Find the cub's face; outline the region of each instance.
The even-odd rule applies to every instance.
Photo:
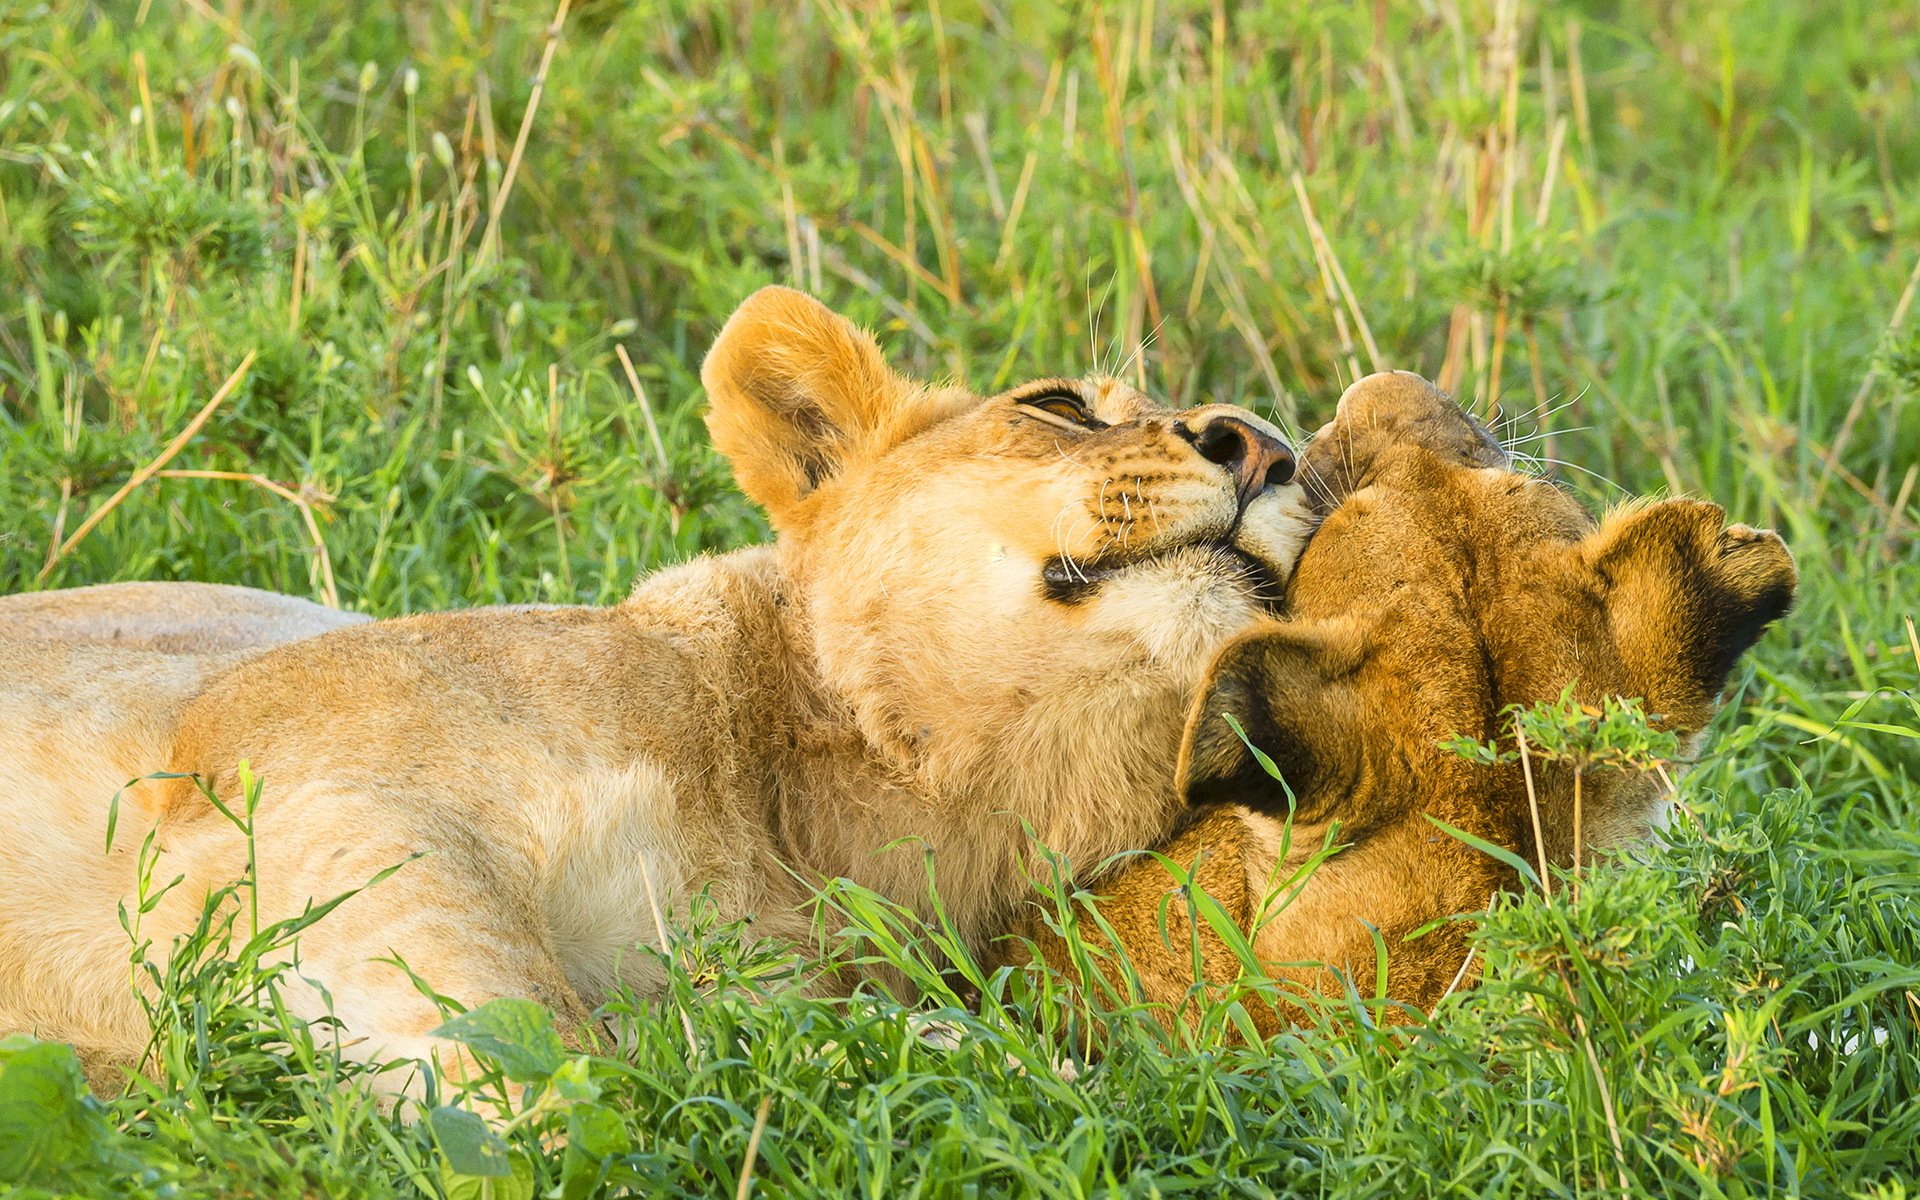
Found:
[[[1115,682],[1099,695],[1124,709],[1138,693],[1185,697],[1214,651],[1276,605],[1313,520],[1291,451],[1276,430],[1249,412],[1226,404],[1171,411],[1114,379],[1040,380],[988,398],[907,381],[889,369],[869,337],[800,293],[768,288],[747,301],[719,337],[705,367],[714,437],[748,494],[765,506],[779,535],[783,567],[800,588],[820,668],[877,744],[917,759],[945,755],[957,761],[988,749],[968,739],[1029,709],[1044,720],[1049,704],[1084,704],[1094,682]],[[1107,713],[1085,713],[1082,722],[1096,728]]]
[[[1245,805],[1276,848],[1290,803],[1222,718],[1229,713],[1279,766],[1294,794],[1292,848],[1318,849],[1318,833],[1339,823],[1342,850],[1261,936],[1276,958],[1372,966],[1372,938],[1364,919],[1392,937],[1449,914],[1478,909],[1504,880],[1496,863],[1432,827],[1428,815],[1535,858],[1531,805],[1520,765],[1473,766],[1440,745],[1454,733],[1515,748],[1504,709],[1555,698],[1571,684],[1575,699],[1590,706],[1609,696],[1641,698],[1666,728],[1690,738],[1708,722],[1735,661],[1792,602],[1794,562],[1775,534],[1727,523],[1720,507],[1683,499],[1627,507],[1598,522],[1552,485],[1515,472],[1488,432],[1420,378],[1389,373],[1357,382],[1310,447],[1302,469],[1316,509],[1326,515],[1291,579],[1288,618],[1242,637],[1221,653],[1195,711],[1182,768],[1190,800]],[[1546,855],[1563,865],[1573,857],[1575,823],[1586,847],[1618,844],[1644,834],[1656,814],[1656,782],[1637,773],[1597,772],[1585,779],[1577,823],[1570,771],[1533,762]],[[1445,961],[1427,964],[1428,982],[1442,987],[1459,966],[1450,937],[1394,948],[1399,969],[1416,985],[1428,949]]]

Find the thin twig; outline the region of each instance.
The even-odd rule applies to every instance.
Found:
[[[1563,964],[1555,964],[1571,1005],[1574,1026],[1579,1035],[1602,1102],[1602,1110],[1616,1159],[1616,1169],[1623,1200],[1632,1200],[1632,1191],[1627,1173],[1624,1146],[1610,1088],[1603,1071],[1584,1015],[1579,1006],[1576,993]]]
[[[43,566],[48,570],[57,559],[59,549],[69,515],[73,492],[73,481],[71,477],[63,477],[60,482],[60,498],[56,511],[46,557]]]
[[[1536,228],[1544,229],[1548,221],[1567,130],[1567,117],[1561,116],[1555,123],[1551,133],[1546,167],[1544,171],[1535,213]]]
[[[1887,500],[1870,487],[1854,473],[1839,462],[1834,452],[1809,438],[1805,444],[1827,467],[1830,473],[1839,478],[1858,494],[1890,519],[1894,512]],[[1816,501],[1819,494],[1816,488]]]
[[[1896,495],[1883,529],[1882,538],[1882,555],[1891,561],[1894,554],[1893,543],[1905,518],[1906,507],[1914,492],[1916,481],[1920,481],[1920,462],[1910,466]]]
[[[1300,172],[1291,173],[1291,182],[1323,274],[1330,300],[1337,312],[1342,299],[1351,314],[1374,371],[1385,371],[1387,367],[1322,225],[1317,218]],[[1359,374],[1357,364],[1349,353],[1349,361],[1357,378]]]
[[[1545,896],[1551,898],[1552,892],[1540,816],[1538,799],[1528,749],[1523,732],[1516,721],[1515,731],[1528,799],[1540,871],[1540,882]]]
[[[56,565],[135,489],[150,478],[185,447],[244,379],[255,359],[255,352],[250,350],[209,401],[162,450],[159,455],[139,469],[83,522],[49,558],[36,577],[36,582],[44,582]]]
[[[650,440],[657,455],[663,472],[671,472],[671,464],[655,419],[649,400],[639,377],[623,344],[615,342],[616,354],[622,366],[631,389],[639,403]]]
[[[769,1116],[773,1096],[769,1095],[762,1099],[756,1113],[755,1123],[751,1131],[735,1193],[735,1200],[748,1200],[751,1191],[752,1173],[757,1160],[758,1150]]]
[[[484,264],[497,243],[498,227],[514,185],[535,117],[540,106],[549,69],[557,49],[561,34],[572,0],[559,0],[553,19],[548,25],[540,63],[531,88],[529,98],[499,188],[495,191],[487,222],[473,266],[477,269]]]
[[[1457,990],[1465,980],[1473,963],[1477,948],[1470,945],[1459,969],[1453,979],[1436,1002],[1433,1007],[1437,1009],[1439,1001],[1443,1001]]]
[[[1573,810],[1572,879],[1571,883],[1573,902],[1577,903],[1580,892],[1581,855],[1583,835],[1582,812],[1582,772],[1576,769],[1573,776],[1573,790],[1572,794]]]
[[[1853,432],[1855,425],[1864,412],[1867,401],[1880,373],[1876,362],[1865,374],[1834,437],[1827,470],[1816,484],[1811,507],[1817,508]],[[1898,330],[1904,321],[1920,283],[1920,256],[1916,256],[1914,267],[1882,335],[1889,336]]]

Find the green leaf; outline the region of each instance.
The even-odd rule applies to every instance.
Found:
[[[590,1056],[582,1055],[565,1063],[553,1072],[549,1083],[553,1092],[559,1099],[572,1103],[591,1102],[599,1097],[601,1088],[590,1079]]]
[[[97,1160],[102,1143],[111,1135],[100,1104],[88,1093],[78,1061],[71,1046],[55,1042],[43,1042],[23,1033],[0,1039],[0,1181],[19,1183],[52,1178],[73,1165]]]
[[[569,1146],[591,1157],[607,1157],[628,1152],[632,1145],[628,1130],[617,1114],[608,1108],[596,1106],[582,1106],[568,1113],[568,1130]]]
[[[518,998],[499,998],[453,1018],[434,1031],[433,1036],[451,1039],[497,1061],[506,1077],[519,1083],[546,1080],[563,1064],[566,1050],[553,1025],[551,1013],[538,1003]]]
[[[1517,871],[1522,877],[1538,886],[1541,880],[1535,869],[1530,865],[1519,854],[1443,822],[1429,814],[1421,814],[1432,824],[1456,839],[1491,856]]]
[[[1295,808],[1295,799],[1292,789],[1284,778],[1280,769],[1272,758],[1251,742],[1241,725],[1233,715],[1223,713],[1222,717],[1266,774],[1281,784],[1287,798],[1290,812]]]
[[[509,1155],[507,1162],[508,1169],[504,1174],[488,1176],[465,1175],[451,1169],[448,1163],[443,1160],[441,1174],[442,1191],[447,1200],[533,1200],[535,1188],[533,1167],[529,1157],[515,1151]]]
[[[569,1111],[567,1122],[568,1139],[564,1159],[561,1194],[564,1200],[578,1200],[595,1194],[604,1180],[607,1169],[606,1160],[628,1152],[632,1145],[627,1129],[616,1113],[604,1107],[582,1105]]]
[[[440,1106],[430,1111],[429,1125],[443,1157],[445,1173],[474,1178],[503,1178],[512,1174],[511,1154],[507,1145],[478,1114],[453,1106]]]

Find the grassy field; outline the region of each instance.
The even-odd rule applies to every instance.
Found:
[[[1517,897],[1483,922],[1484,986],[1450,998],[1429,1026],[1377,1028],[1361,1008],[1261,1046],[1233,1042],[1231,1010],[1177,1037],[1127,1007],[1020,973],[982,980],[974,1011],[930,965],[929,938],[852,894],[825,921],[928,986],[923,1007],[799,998],[728,928],[688,931],[667,1003],[616,1006],[622,1044],[582,1060],[563,1056],[537,1012],[488,1010],[467,1020],[538,1098],[498,1135],[449,1114],[408,1124],[379,1115],[364,1086],[276,1012],[261,939],[210,929],[161,970],[153,1076],[118,1097],[83,1098],[61,1047],[0,1046],[0,1184],[139,1197],[738,1195],[1870,1196],[1893,1200],[1920,1188],[1920,705],[1911,614],[1920,606],[1920,313],[1911,313],[1920,224],[1920,8],[1861,0],[1379,0],[1374,4],[702,2],[512,2],[287,0],[16,1],[0,7],[0,591],[157,577],[252,583],[382,615],[506,601],[612,602],[651,567],[766,536],[703,440],[697,360],[732,305],[770,280],[808,287],[877,329],[902,364],[989,390],[1026,376],[1117,366],[1170,400],[1236,399],[1311,429],[1354,374],[1385,364],[1435,375],[1595,506],[1632,492],[1697,493],[1785,534],[1803,566],[1801,604],[1750,659],[1668,845],[1595,876],[1578,904]],[[1056,1071],[1055,1029],[1092,1019],[1111,1026],[1104,1058]],[[918,1036],[927,1013],[953,1024],[944,1043]]]

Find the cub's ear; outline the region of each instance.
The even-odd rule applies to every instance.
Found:
[[[1367,652],[1362,634],[1342,622],[1301,626],[1276,623],[1243,635],[1219,652],[1190,714],[1177,769],[1177,786],[1189,806],[1232,802],[1283,819],[1291,812],[1302,817],[1352,782],[1361,770],[1363,722],[1352,678]],[[1285,784],[1275,780],[1248,746],[1249,742],[1276,766]],[[1227,722],[1229,716],[1241,726],[1245,739]]]
[[[715,445],[731,463],[741,490],[766,509],[778,528],[795,504],[854,460],[875,456],[964,406],[969,397],[957,390],[933,391],[902,377],[889,367],[872,337],[812,297],[792,289],[769,286],[747,298],[722,329],[703,364],[702,377],[710,405],[706,420]]]
[[[1387,371],[1365,376],[1348,387],[1337,402],[1335,419],[1322,428],[1307,445],[1302,477],[1319,512],[1328,513],[1353,491],[1365,486],[1376,458],[1394,449],[1418,447],[1438,456],[1444,462],[1475,467],[1507,467],[1508,457],[1487,429],[1432,383],[1408,371]]]
[[[1346,388],[1336,402],[1336,420],[1360,427],[1394,431],[1437,419],[1452,419],[1460,413],[1458,406],[1434,384],[1419,375],[1406,371],[1380,371],[1358,379]]]
[[[1777,534],[1743,525],[1727,525],[1722,507],[1695,500],[1670,500],[1616,511],[1577,549],[1595,576],[1620,654],[1646,686],[1649,701],[1666,714],[1685,723],[1704,721],[1739,657],[1792,606],[1798,577],[1793,558]]]

